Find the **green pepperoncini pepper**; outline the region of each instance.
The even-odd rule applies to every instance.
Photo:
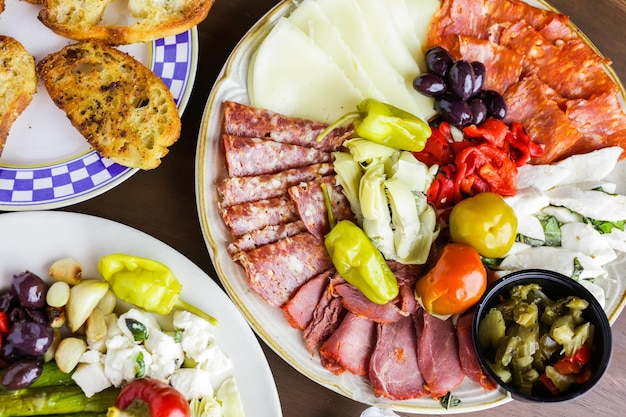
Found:
[[[378,304],[384,304],[394,299],[399,293],[397,281],[393,273],[387,264],[384,258],[363,230],[349,220],[342,220],[337,223],[326,236],[324,242],[328,252],[338,273],[349,283],[358,289],[369,299]]]
[[[147,311],[163,315],[167,315],[175,308],[183,309],[195,314],[216,325],[218,320],[195,307],[187,303],[180,298],[182,286],[173,273],[166,265],[154,260],[123,254],[110,254],[101,258],[98,263],[98,271],[109,284],[117,297],[126,302],[130,303]]]
[[[367,98],[357,105],[357,111],[348,113],[343,116],[319,134],[319,141],[336,127],[348,121],[352,121],[357,135],[362,138],[394,148],[414,152],[418,152],[423,150],[428,139],[431,135],[431,128],[427,122],[412,114],[389,104],[381,102],[372,98]]]

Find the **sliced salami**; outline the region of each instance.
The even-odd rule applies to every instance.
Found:
[[[319,177],[331,174],[333,171],[333,163],[321,163],[302,167],[289,169],[272,174],[266,174],[251,176],[225,178],[217,184],[218,195],[220,198],[220,206],[225,207],[237,204],[276,197],[287,194],[288,188],[302,182],[311,181]]]
[[[292,168],[302,167],[318,163],[331,162],[332,157],[330,153],[307,147],[283,143],[275,141],[251,137],[239,137],[225,134],[223,138],[223,142],[228,173],[229,177],[237,177],[270,174]]]
[[[324,272],[304,283],[290,299],[286,303],[281,306],[282,311],[290,325],[296,329],[303,330],[307,327],[312,320],[315,309],[322,298],[332,276],[335,272],[334,268]]]
[[[350,208],[349,202],[341,190],[341,187],[336,185],[335,175],[324,177],[308,182],[297,185],[289,188],[288,192],[292,200],[295,204],[300,217],[303,221],[308,231],[317,236],[322,237],[330,231],[330,225],[328,217],[328,211],[325,202],[322,184],[326,184],[331,207],[335,220],[353,219],[353,214]]]
[[[222,218],[231,231],[234,236],[242,236],[248,233],[265,228],[267,226],[284,224],[293,222],[299,220],[295,205],[288,196],[283,196],[270,199],[240,204],[224,208],[221,211]]]
[[[378,325],[376,346],[371,356],[369,370],[369,376],[375,395],[384,397],[393,400],[407,400],[425,396],[429,393],[425,388],[425,383],[418,366],[418,356],[417,333],[411,316],[406,316],[395,322]]]
[[[333,266],[322,240],[309,233],[302,233],[292,237],[287,237],[274,242],[246,252],[239,252],[234,259],[244,267],[250,287],[266,301],[272,305],[279,307],[289,300],[300,286],[312,278]]]
[[[320,346],[319,351],[321,362],[324,367],[337,375],[341,374],[345,371],[358,375],[367,375],[369,371],[369,365],[371,354],[376,343],[376,323],[360,317],[352,313],[348,312],[343,319],[340,325],[324,343]]]
[[[264,138],[283,143],[310,147],[330,152],[338,149],[352,133],[351,128],[337,128],[333,130],[321,141],[317,140],[318,135],[329,125],[322,123],[281,115],[277,113],[227,100],[224,104],[224,123],[226,133],[237,136]]]
[[[231,257],[242,251],[248,251],[256,248],[279,240],[285,237],[294,236],[301,233],[306,232],[306,228],[301,220],[297,220],[292,222],[283,224],[273,225],[266,226],[259,230],[254,230],[241,236],[234,241],[230,243],[227,249]]]

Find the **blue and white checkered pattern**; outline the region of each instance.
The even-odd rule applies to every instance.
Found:
[[[0,210],[21,210],[60,207],[79,202],[95,196],[104,191],[105,187],[111,187],[120,183],[137,170],[122,166],[102,157],[93,150],[75,156],[66,161],[35,167],[0,166]],[[197,45],[196,28],[178,35],[160,39],[151,43],[149,68],[163,80],[172,93],[181,113],[191,92],[197,63]]]

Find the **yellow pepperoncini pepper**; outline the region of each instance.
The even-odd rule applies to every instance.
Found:
[[[326,236],[324,243],[338,273],[349,283],[358,289],[369,299],[378,304],[384,304],[394,299],[398,295],[399,290],[396,278],[382,255],[362,229],[349,220],[342,220],[337,223]]]
[[[336,127],[349,121],[353,122],[356,134],[362,138],[397,149],[418,152],[423,150],[428,139],[431,135],[431,128],[427,122],[412,114],[389,104],[381,102],[372,98],[367,98],[357,105],[357,111],[348,113],[343,116],[320,133],[318,139],[320,140]]]
[[[98,265],[98,270],[102,276],[110,285],[117,297],[126,302],[130,303],[147,311],[163,315],[167,315],[175,308],[186,310],[199,316],[217,326],[217,320],[196,307],[187,303],[180,298],[182,286],[173,273],[166,265],[154,260],[123,254],[111,254],[100,258]]]

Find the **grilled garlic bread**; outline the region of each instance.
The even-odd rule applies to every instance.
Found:
[[[1,155],[12,125],[17,118],[30,103],[37,88],[37,77],[34,58],[18,40],[8,36],[0,36],[0,155]]]
[[[114,0],[42,0],[43,6],[39,13],[39,20],[46,26],[59,35],[76,40],[99,39],[111,44],[118,45],[150,41],[162,37],[174,35],[185,31],[204,20],[215,0],[173,0],[165,2],[157,0],[128,0],[128,14],[130,22],[126,24],[113,24],[103,23],[103,17],[107,8]]]
[[[55,104],[64,111],[75,128],[84,136],[91,146],[103,156],[125,166],[147,170],[159,166],[162,158],[168,153],[168,147],[175,143],[180,136],[181,122],[177,107],[170,91],[162,80],[141,63],[129,55],[101,41],[90,40],[75,43],[45,57],[37,65],[38,74]]]

